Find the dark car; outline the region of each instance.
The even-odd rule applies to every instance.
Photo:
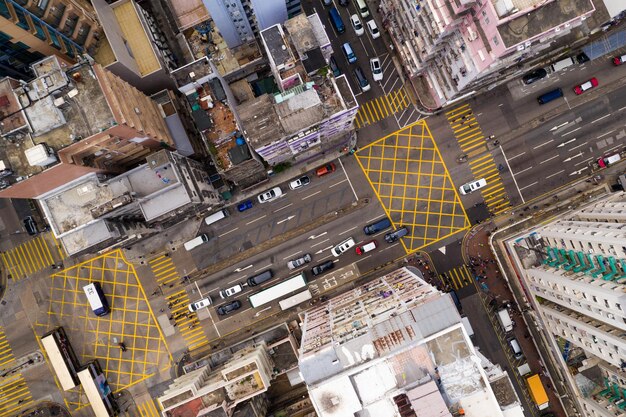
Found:
[[[342,74],[342,73],[337,64],[335,59],[331,56],[329,63],[331,69],[335,77],[337,77]]]
[[[339,0],[339,4],[342,6],[347,7],[349,4],[349,0]]]
[[[581,64],[590,61],[590,58],[583,52],[582,52],[577,55],[576,54],[576,59],[579,64]]]
[[[248,200],[241,203],[237,206],[238,211],[241,212],[245,211],[253,207],[253,204],[251,200]]]
[[[385,241],[389,243],[393,243],[397,241],[400,238],[407,235],[409,231],[406,227],[401,227],[396,230],[385,235]]]
[[[32,216],[29,216],[25,218],[24,217],[23,222],[24,226],[26,230],[29,235],[35,235],[38,233],[36,224]]]
[[[528,85],[533,83],[547,76],[547,73],[545,69],[541,68],[540,68],[530,72],[523,76],[523,80],[524,84]]]
[[[241,308],[241,303],[239,300],[235,300],[229,303],[225,304],[224,304],[218,307],[217,310],[218,315],[226,315],[232,312]]]
[[[322,274],[324,272],[334,268],[334,262],[331,260],[329,260],[312,268],[311,271],[315,276]]]

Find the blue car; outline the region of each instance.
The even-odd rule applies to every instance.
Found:
[[[253,204],[251,200],[247,200],[247,201],[240,203],[237,207],[238,211],[241,212],[242,212],[249,209],[253,207]]]

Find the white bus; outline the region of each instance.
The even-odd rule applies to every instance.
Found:
[[[91,361],[86,364],[81,371],[78,372],[78,377],[96,417],[113,417],[117,415],[119,411],[117,403],[99,364],[97,361]]]
[[[77,374],[80,367],[79,362],[63,328],[59,327],[44,335],[41,339],[42,344],[49,361],[63,390],[66,391],[76,387],[80,383]]]
[[[87,299],[94,313],[98,316],[103,316],[108,314],[110,310],[108,303],[103,291],[99,282],[94,282],[82,287],[87,297]]]
[[[283,297],[293,292],[306,287],[307,283],[306,279],[303,273],[299,273],[301,274],[294,276],[254,294],[249,297],[249,301],[254,308],[261,306]]]
[[[304,291],[279,301],[279,304],[282,310],[286,310],[313,298],[310,292],[308,289]]]

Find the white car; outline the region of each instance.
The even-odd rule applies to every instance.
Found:
[[[369,31],[373,39],[380,37],[380,32],[377,26],[375,21],[373,19],[366,22]]]
[[[485,187],[487,184],[487,180],[483,178],[478,180],[465,184],[460,187],[459,186],[459,190],[462,195],[466,195],[481,188]]]
[[[224,299],[238,293],[242,292],[243,288],[242,285],[238,284],[234,286],[220,291],[219,294],[222,299]]]
[[[341,254],[345,252],[349,249],[355,246],[355,242],[353,238],[351,237],[342,242],[331,249],[331,253],[336,257],[340,256]]]
[[[357,36],[360,36],[364,34],[364,28],[361,21],[358,16],[357,14],[353,14],[350,18],[352,25],[353,28]]]
[[[258,198],[259,203],[263,203],[271,201],[283,195],[281,188],[280,190],[280,187],[275,187],[259,195]]]
[[[308,176],[304,175],[304,176],[292,181],[289,183],[289,187],[291,190],[295,190],[310,184],[310,179]]]
[[[383,72],[380,61],[378,57],[374,58],[370,58],[370,65],[374,81],[382,81],[383,79]]]
[[[188,308],[192,312],[194,312],[202,308],[205,308],[211,305],[211,300],[210,296],[200,300],[196,302],[190,304]]]

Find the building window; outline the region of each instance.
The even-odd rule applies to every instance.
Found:
[[[499,45],[499,41],[498,36],[494,36],[492,39],[493,42],[495,46]]]
[[[34,19],[33,20],[33,26],[35,30],[35,36],[40,39],[46,41],[47,41],[47,38],[46,33],[43,27],[39,21]]]
[[[61,50],[61,44],[59,39],[57,35],[54,31],[50,30],[49,31],[50,39],[53,47],[57,49]]]
[[[485,25],[489,25],[490,21],[488,17],[485,17],[484,22]]]
[[[1,15],[7,19],[12,19],[12,16],[8,9],[8,8],[7,4],[5,0],[0,0],[0,15]]]
[[[29,31],[32,29],[31,28],[24,12],[20,9],[14,6],[14,10],[18,20],[16,23],[17,26],[25,30]]]

